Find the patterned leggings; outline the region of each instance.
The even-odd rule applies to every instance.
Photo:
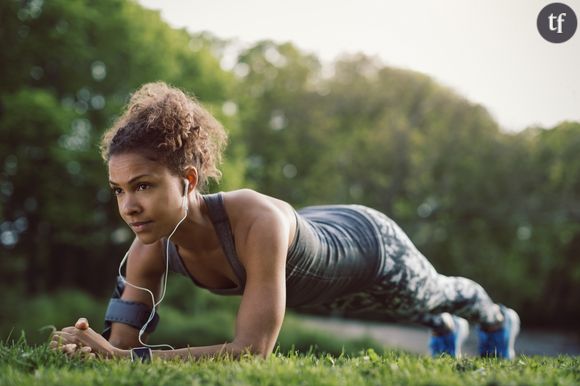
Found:
[[[393,220],[376,210],[362,206],[358,207],[372,218],[382,241],[382,253],[384,264],[383,273],[378,281],[367,290],[342,297],[323,307],[325,311],[345,313],[362,311],[383,314],[390,319],[421,324],[436,330],[445,330],[449,325],[449,316],[444,313],[453,314],[464,318],[471,322],[486,325],[494,325],[504,320],[499,307],[492,301],[482,286],[467,278],[445,276],[438,273],[427,259],[419,251],[404,232]]]

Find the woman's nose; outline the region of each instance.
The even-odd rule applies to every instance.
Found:
[[[127,215],[133,215],[140,212],[140,206],[138,202],[135,198],[135,197],[129,194],[127,194],[124,199],[122,203],[121,208],[122,214]]]

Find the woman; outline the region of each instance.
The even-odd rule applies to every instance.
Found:
[[[227,353],[237,357],[245,351],[264,356],[272,352],[283,321],[286,307],[352,312],[373,310],[399,320],[419,323],[431,328],[430,348],[433,355],[445,353],[458,357],[468,330],[468,320],[480,325],[480,354],[514,358],[513,344],[519,329],[519,318],[514,311],[494,303],[480,285],[467,278],[440,276],[392,219],[370,208],[354,205],[308,207],[297,212],[286,202],[246,189],[210,195],[200,194],[209,178],[220,179],[219,165],[226,138],[225,130],[199,103],[179,90],[162,83],[146,84],[133,95],[124,113],[103,137],[101,149],[108,166],[111,189],[116,196],[120,215],[137,235],[127,255],[126,282],[121,279],[117,294],[120,299],[111,299],[107,319],[110,326],[102,336],[89,328],[87,320],[81,319],[73,326],[54,333],[51,347],[69,352],[77,350],[106,357],[196,358]],[[141,335],[152,330],[155,319],[148,317],[152,306],[157,305],[166,268],[166,260],[171,269],[190,277],[197,285],[217,293],[242,295],[233,342],[213,346],[151,351],[142,347]]]

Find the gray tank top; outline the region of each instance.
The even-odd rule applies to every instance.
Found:
[[[288,250],[286,268],[286,290],[287,306],[297,308],[329,303],[343,295],[363,291],[374,283],[382,268],[382,262],[377,228],[369,215],[358,205],[329,205],[307,207],[296,212],[297,227],[295,236]],[[234,238],[224,206],[222,192],[202,196],[208,208],[208,212],[226,257],[238,279],[238,287],[222,289],[210,289],[200,284],[187,269],[174,244],[169,241],[169,269],[188,277],[198,286],[222,295],[243,295],[246,279],[246,272],[236,253]],[[163,239],[166,248],[167,239]]]

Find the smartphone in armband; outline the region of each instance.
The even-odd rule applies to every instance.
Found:
[[[151,361],[152,353],[150,348],[148,347],[137,347],[131,349],[131,362],[135,362],[139,360],[143,363],[148,363]]]

